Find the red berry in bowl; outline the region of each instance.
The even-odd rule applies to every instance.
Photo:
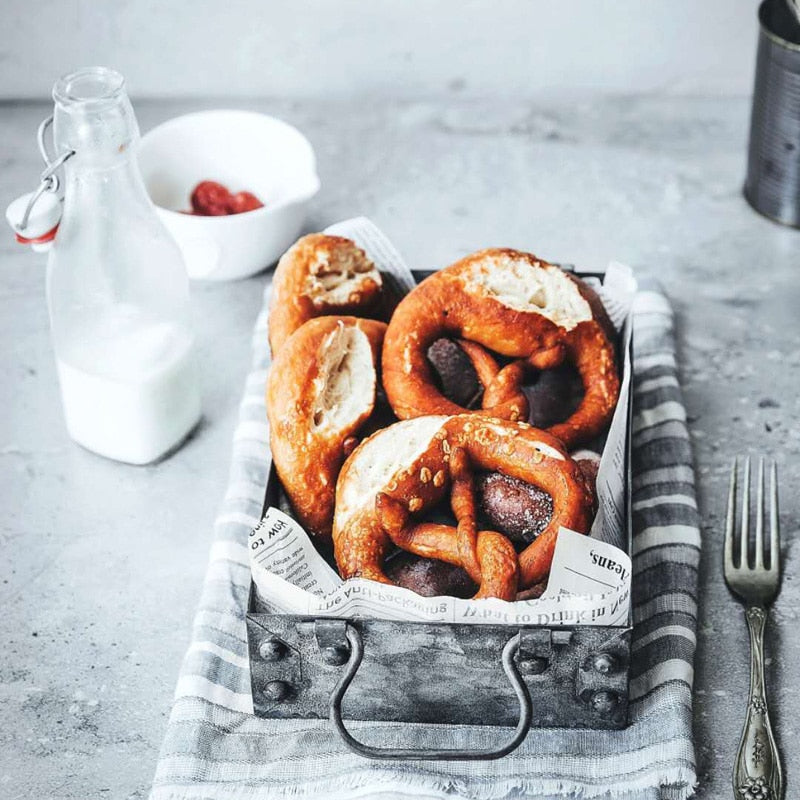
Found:
[[[232,195],[226,187],[214,181],[202,181],[196,186],[191,195],[191,203],[193,211],[203,216],[220,216],[229,214],[228,208]]]
[[[228,213],[233,214],[242,213],[260,208],[264,205],[255,195],[247,191],[240,191],[230,197],[228,204]]]

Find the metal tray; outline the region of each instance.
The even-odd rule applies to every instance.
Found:
[[[510,626],[405,622],[365,619],[346,620],[270,613],[261,606],[252,584],[246,618],[254,711],[257,716],[269,718],[328,718],[350,749],[370,759],[475,760],[500,758],[519,746],[531,727],[560,727],[602,729],[624,729],[628,720],[628,680],[632,623],[630,615],[626,627],[592,626]],[[512,727],[498,745],[484,750],[377,748],[357,740],[345,727],[345,720]],[[631,545],[631,403],[629,399],[626,453],[626,536],[628,553]],[[277,503],[281,487],[273,466],[266,487],[264,509]],[[577,273],[584,277],[601,277],[595,273]],[[429,273],[414,273],[419,280]]]

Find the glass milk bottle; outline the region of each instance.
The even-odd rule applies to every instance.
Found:
[[[64,164],[64,210],[48,260],[47,291],[51,325],[66,423],[70,436],[87,449],[124,463],[139,464],[153,462],[177,446],[198,422],[201,411],[189,316],[188,279],[179,249],[161,223],[143,185],[135,157],[140,132],[121,74],[106,68],[87,68],[63,77],[54,87],[53,135],[57,155],[72,152]]]

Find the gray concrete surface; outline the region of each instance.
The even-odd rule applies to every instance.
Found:
[[[105,64],[125,73],[134,97],[219,96],[350,97],[354,90],[378,97],[435,96],[449,90],[471,96],[526,96],[545,88],[579,87],[610,91],[731,94],[751,91],[757,31],[756,12],[759,0],[578,0],[439,0],[432,2],[341,0],[293,0],[289,2],[190,0],[124,0],[107,4],[90,0],[3,0],[3,28],[10,35],[0,36],[0,98],[47,97],[55,77],[82,65]]]
[[[696,456],[704,529],[695,714],[701,798],[726,798],[747,688],[746,632],[739,609],[725,591],[720,573],[721,521],[728,465],[735,452],[774,453],[782,472],[786,578],[769,633],[770,685],[789,782],[787,798],[799,794],[800,718],[797,566],[800,470],[800,257],[800,233],[778,227],[752,212],[741,197],[748,109],[747,99],[585,97],[579,95],[519,103],[463,101],[401,103],[247,102],[246,106],[275,113],[304,128],[317,148],[324,189],[315,202],[310,229],[361,212],[383,227],[416,268],[435,267],[480,246],[507,245],[532,249],[543,256],[596,268],[614,257],[662,279],[678,312],[683,379]],[[62,422],[45,311],[43,258],[21,250],[7,234],[0,239],[0,489],[2,559],[0,567],[0,798],[143,798],[147,792],[202,579],[216,506],[224,491],[232,430],[249,355],[250,332],[267,275],[228,285],[194,286],[194,304],[203,364],[205,422],[191,441],[172,458],[153,467],[134,468],[107,462],[70,444]],[[29,190],[40,168],[33,136],[46,105],[0,105],[2,197]],[[172,102],[137,106],[143,130],[181,111],[213,104]]]

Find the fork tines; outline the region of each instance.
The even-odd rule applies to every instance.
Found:
[[[737,594],[751,594],[749,583],[758,581],[760,590],[770,589],[772,594],[776,593],[780,566],[777,467],[772,459],[768,464],[763,456],[759,458],[756,485],[755,531],[754,540],[750,533],[751,501],[751,460],[748,455],[744,460],[742,472],[742,488],[740,529],[737,548],[735,528],[739,464],[738,456],[732,466],[727,510],[724,551],[724,569],[726,581]],[[769,544],[765,547],[764,521],[765,513],[765,474],[768,470],[770,476],[768,501],[769,509]],[[772,598],[761,597],[761,601],[766,602]]]

